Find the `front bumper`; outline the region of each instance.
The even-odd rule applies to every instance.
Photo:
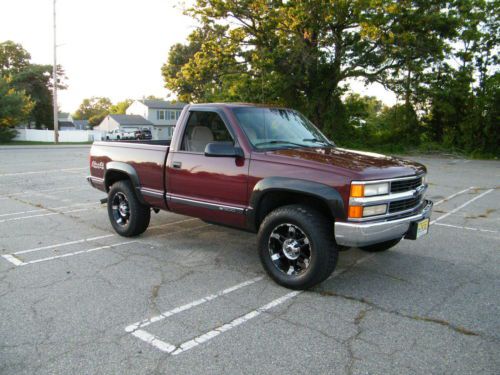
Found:
[[[344,246],[357,247],[366,246],[394,239],[403,237],[408,231],[411,223],[425,218],[429,218],[431,214],[433,205],[432,201],[426,200],[421,211],[410,216],[398,219],[374,222],[335,222],[335,237],[337,244]]]

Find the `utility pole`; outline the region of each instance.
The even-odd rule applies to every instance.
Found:
[[[56,52],[57,46],[56,41],[56,0],[53,0],[53,59],[53,100],[54,134],[54,140],[56,144],[59,142],[58,115],[57,94],[57,67]]]

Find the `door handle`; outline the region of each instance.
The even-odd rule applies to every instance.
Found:
[[[180,169],[182,165],[182,163],[177,161],[175,161],[172,163],[172,167],[178,169]]]

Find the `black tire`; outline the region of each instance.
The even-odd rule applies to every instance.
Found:
[[[135,193],[129,180],[122,180],[113,184],[109,190],[107,206],[109,219],[115,231],[120,235],[126,237],[132,237],[143,233],[148,228],[151,214],[150,207],[145,205],[140,202]]]
[[[258,235],[258,247],[260,259],[265,270],[274,281],[285,287],[298,290],[307,289],[327,279],[335,269],[338,256],[338,250],[334,240],[332,220],[330,220],[316,210],[307,206],[299,205],[290,205],[278,208],[270,213],[261,224]],[[292,249],[292,257],[300,252],[297,259],[290,259],[290,252],[286,249]],[[288,231],[288,234],[280,235],[280,231]],[[284,271],[288,266],[288,272]]]
[[[395,239],[379,243],[367,246],[360,247],[361,250],[369,252],[382,252],[387,250],[397,245],[401,240],[401,238],[396,238],[398,239]]]

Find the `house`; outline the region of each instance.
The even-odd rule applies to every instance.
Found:
[[[88,120],[75,120],[73,121],[75,128],[75,130],[91,130],[92,128],[89,124]]]
[[[150,121],[154,125],[153,134],[153,139],[171,139],[173,132],[173,130],[182,110],[186,104],[184,103],[176,103],[160,100],[149,100],[145,99],[143,100],[136,100],[127,108],[126,113],[128,115],[139,115]]]
[[[105,117],[99,125],[95,129],[99,130],[103,133],[111,131],[118,128],[127,129],[142,129],[146,128],[153,131],[153,123],[147,120],[143,117],[139,115],[131,115],[113,114]]]
[[[75,125],[72,121],[62,120],[58,120],[58,129],[61,131],[71,130],[75,130]]]

